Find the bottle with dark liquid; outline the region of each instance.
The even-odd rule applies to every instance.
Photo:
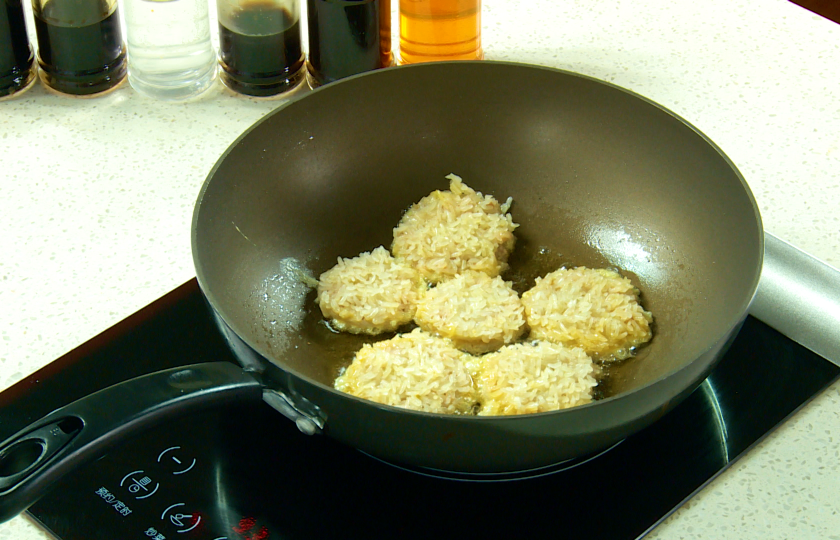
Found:
[[[308,32],[309,54],[308,62],[309,84],[313,87],[331,82],[352,75],[392,65],[390,21],[391,15],[391,0],[308,0]]]
[[[52,88],[60,92],[79,95],[94,94],[113,88],[123,80],[126,74],[126,54],[121,32],[116,0],[32,0],[38,44],[38,57],[43,81]]]
[[[0,98],[13,94],[28,86],[34,79],[35,71],[34,66],[34,56],[28,40],[23,8],[20,0],[0,0]]]
[[[220,78],[230,89],[243,94],[257,96],[271,96],[293,89],[303,80],[305,73],[304,59],[300,31],[300,0],[218,0],[217,6],[218,12],[221,66],[222,70]]]
[[[409,64],[435,61],[454,60],[483,60],[483,51],[481,41],[481,0],[399,0],[400,48],[400,64]]]

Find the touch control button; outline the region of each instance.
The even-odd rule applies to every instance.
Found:
[[[184,458],[179,451],[182,448],[179,446],[175,446],[166,449],[159,454],[157,461],[159,463],[171,466],[174,470],[171,471],[173,475],[178,475],[183,474],[189,471],[196,465],[196,458]]]
[[[161,515],[161,520],[168,521],[176,527],[176,533],[186,533],[191,531],[197,527],[201,522],[201,515],[196,513],[184,513],[185,503],[175,503],[167,508]]]
[[[145,475],[143,470],[139,470],[128,473],[120,482],[120,487],[127,487],[129,492],[136,495],[136,499],[141,500],[150,497],[156,493],[159,487],[159,483],[152,480],[149,476]]]

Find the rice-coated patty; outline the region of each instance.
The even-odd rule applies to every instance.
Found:
[[[472,414],[476,401],[476,391],[471,374],[467,366],[470,356],[458,350],[447,340],[427,333],[418,328],[410,333],[372,344],[366,344],[356,354],[352,363],[333,383],[336,389],[374,402],[421,411],[448,414]]]
[[[392,246],[394,257],[417,269],[429,282],[438,283],[467,270],[481,271],[494,278],[508,268],[507,260],[515,245],[514,229],[518,226],[507,211],[511,200],[502,205],[490,195],[483,195],[468,187],[458,176],[452,174],[447,176],[450,181],[450,191],[435,191],[410,207],[394,230],[394,240]]]
[[[537,279],[534,287],[522,295],[522,302],[525,308],[526,319],[531,331],[530,337],[581,348],[596,360],[619,360],[632,356],[634,348],[650,340],[652,336],[650,325],[653,320],[651,313],[643,309],[639,302],[639,292],[628,279],[611,270],[578,267],[571,269],[562,268]]]
[[[353,333],[374,335],[395,330],[413,319],[419,294],[427,287],[419,272],[396,261],[386,249],[380,246],[371,252],[365,252],[351,259],[339,258],[335,266],[320,276],[317,289],[317,301],[324,317],[330,320],[333,327],[338,330]]]
[[[527,414],[551,411],[583,405],[592,401],[592,390],[597,383],[594,377],[595,368],[589,356],[581,348],[571,348],[544,341],[536,341],[505,346],[498,351],[474,359],[470,365],[478,387],[480,407],[478,414],[482,416]]]
[[[508,282],[497,276],[493,278],[482,272],[467,271],[426,291],[419,299],[414,320],[422,329],[451,340],[457,348],[473,354],[481,354],[496,350],[520,337],[526,328],[524,309],[519,297]]]

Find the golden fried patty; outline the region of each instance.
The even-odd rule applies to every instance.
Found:
[[[483,416],[528,414],[562,409],[585,404],[591,401],[592,389],[596,386],[593,361],[579,348],[571,348],[544,341],[507,345],[498,351],[474,359],[470,365],[478,387],[480,407],[478,414]]]
[[[351,365],[335,381],[334,388],[358,397],[384,404],[421,411],[448,414],[471,414],[476,402],[476,392],[471,375],[466,365],[469,355],[458,350],[447,340],[427,333],[418,328],[411,333],[399,335],[391,339],[365,345],[357,353]]]
[[[426,279],[433,283],[441,282],[467,270],[481,271],[493,277],[507,269],[507,261],[516,241],[513,232],[516,226],[507,210],[509,202],[502,206],[490,195],[485,196],[469,188],[456,175],[449,175],[450,191],[435,191],[412,206],[405,214],[395,229],[392,250],[395,258],[418,270]]]
[[[475,354],[490,352],[516,340],[526,330],[524,309],[518,296],[511,286],[500,277],[491,278],[483,272],[468,271],[427,290],[420,298],[414,320],[424,330],[450,339],[457,348]]]
[[[537,279],[534,287],[522,295],[522,302],[525,308],[526,320],[532,332],[529,337],[581,348],[589,355],[598,360],[623,359],[632,355],[634,348],[650,340],[652,336],[650,326],[652,315],[643,309],[639,302],[639,292],[628,279],[611,270],[579,267],[571,269],[562,268]]]
[[[364,253],[352,259],[339,258],[336,266],[319,276],[317,302],[325,318],[329,319],[334,329],[352,333],[377,334],[389,331],[395,331],[398,327],[411,321],[415,313],[417,297],[426,286],[419,272],[397,262],[383,246],[368,253]]]

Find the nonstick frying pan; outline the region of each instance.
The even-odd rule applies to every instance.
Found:
[[[669,111],[631,92],[571,72],[509,63],[480,62],[428,64],[390,69],[352,78],[318,89],[265,117],[231,145],[212,170],[197,200],[191,238],[198,280],[222,331],[242,364],[203,364],[151,375],[108,390],[125,405],[116,413],[79,401],[7,440],[0,452],[0,517],[10,517],[30,504],[58,476],[128,432],[168,415],[235,399],[263,399],[297,423],[304,433],[323,433],[380,458],[414,466],[453,471],[483,473],[527,470],[600,451],[652,423],[690,393],[710,372],[742,324],[759,280],[763,254],[763,234],[758,208],[746,183],[730,160],[703,134]],[[335,263],[337,256],[350,257],[391,242],[392,229],[409,206],[435,189],[446,189],[446,174],[458,173],[469,186],[502,200],[512,196],[517,242],[508,277],[523,291],[536,277],[561,266],[617,267],[641,289],[643,305],[654,314],[654,339],[635,357],[610,368],[599,390],[599,401],[563,411],[510,417],[447,416],[399,409],[362,400],[331,389],[333,379],[367,338],[335,334],[323,324],[313,298],[289,291],[288,261],[317,276]]]

